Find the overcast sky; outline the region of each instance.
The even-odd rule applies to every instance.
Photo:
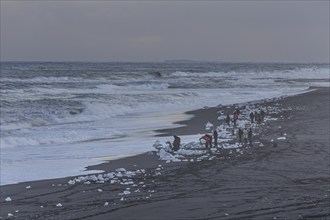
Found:
[[[251,62],[329,62],[329,1],[269,1],[265,2],[257,1],[205,1],[181,1],[177,2],[169,1],[154,2],[150,1],[71,1],[67,2],[63,1],[1,1],[1,60],[24,61],[158,61],[178,59],[185,59],[211,61]]]

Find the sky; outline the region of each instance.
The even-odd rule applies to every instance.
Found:
[[[156,1],[19,1],[1,0],[0,51],[1,61],[132,61],[136,62],[174,60],[178,59],[211,61],[236,62],[329,62],[329,1]]]

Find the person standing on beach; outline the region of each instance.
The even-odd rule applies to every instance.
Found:
[[[238,133],[239,139],[239,143],[241,143],[242,142],[243,130],[240,128],[239,127]]]
[[[254,114],[255,119],[255,123],[257,123],[258,117],[258,112],[256,110]]]
[[[235,110],[233,117],[234,125],[235,129],[237,125],[238,116],[237,112]]]
[[[229,127],[230,125],[230,117],[227,113],[226,120],[226,122]]]
[[[249,116],[250,116],[251,123],[254,123],[254,118],[255,116],[252,111]]]
[[[262,121],[264,121],[265,113],[263,109],[262,108],[260,112],[261,120]]]
[[[257,122],[259,124],[261,124],[262,119],[261,121],[261,115],[262,114],[258,113]]]
[[[252,128],[249,128],[248,135],[249,143],[251,147],[252,145]]]
[[[248,142],[248,133],[247,128],[245,128],[243,134],[244,139],[244,143],[247,144]]]
[[[180,149],[181,142],[180,144],[181,140],[178,136],[174,135],[173,138],[174,136],[173,147],[173,151],[176,151]]]
[[[259,114],[256,110],[254,116],[255,114],[255,122],[259,124],[261,123],[261,119],[260,112]]]
[[[216,129],[213,131],[214,145],[214,147],[217,147],[218,145],[217,141],[218,139],[218,133]]]

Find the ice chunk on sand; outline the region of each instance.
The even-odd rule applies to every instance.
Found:
[[[62,207],[62,205],[63,204],[59,203],[55,206],[58,207]]]
[[[8,198],[5,198],[6,203],[7,202],[11,202],[12,201],[11,197],[6,197]]]
[[[279,137],[276,139],[281,140],[285,140],[287,138],[285,137]]]
[[[177,158],[173,155],[167,152],[163,149],[162,148],[159,152],[159,156],[160,160],[165,160],[166,162],[169,161],[177,162],[181,161],[181,160]]]
[[[126,195],[131,194],[131,192],[129,191],[124,191],[123,194]]]
[[[116,169],[116,172],[126,172],[126,169],[124,168],[120,168]]]
[[[160,142],[159,140],[156,140],[154,144],[153,145],[154,148],[158,150],[162,148],[163,148],[163,146]]]
[[[109,202],[105,202],[104,206],[108,206],[109,204]]]
[[[177,154],[182,155],[188,156],[197,155],[202,155],[206,153],[206,151],[202,150],[189,150],[181,149],[177,151]]]
[[[210,130],[213,126],[213,124],[209,122],[206,122],[208,123],[204,126],[206,126],[206,130]]]

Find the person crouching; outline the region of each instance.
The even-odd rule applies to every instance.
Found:
[[[210,147],[211,149],[212,145],[212,136],[208,134],[206,134],[199,139],[200,141],[203,140],[205,141],[205,147],[208,148]]]

